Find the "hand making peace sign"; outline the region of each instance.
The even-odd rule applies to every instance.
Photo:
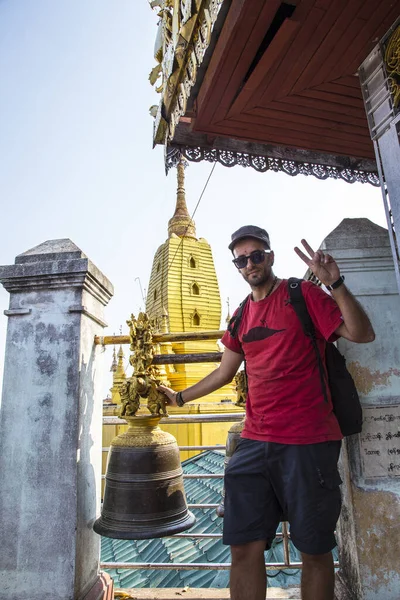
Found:
[[[302,239],[301,242],[310,257],[306,256],[297,246],[294,249],[297,255],[302,259],[315,275],[324,285],[328,286],[338,281],[340,274],[339,267],[331,255],[322,253],[322,250],[314,251],[305,239]]]

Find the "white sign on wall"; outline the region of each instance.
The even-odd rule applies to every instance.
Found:
[[[367,478],[396,477],[400,477],[400,405],[393,405],[391,406],[385,406],[363,407],[363,429],[360,435],[360,448],[363,476]]]

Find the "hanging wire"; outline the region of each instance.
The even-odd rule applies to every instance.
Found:
[[[215,168],[217,163],[215,161],[212,168],[204,186],[198,201],[192,214],[190,218],[190,221],[186,228],[184,233],[180,240],[180,242],[177,248],[170,264],[167,269],[167,273],[171,267],[178,252],[182,244],[189,226],[190,226],[190,222],[193,222],[193,218],[202,199]]]
[[[140,288],[142,299],[142,300],[145,306],[146,303],[146,289],[144,294],[143,291],[141,283],[140,277],[136,277],[135,280],[136,281],[138,281]]]

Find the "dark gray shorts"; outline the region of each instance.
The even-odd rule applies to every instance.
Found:
[[[239,545],[258,540],[265,540],[268,549],[275,537],[276,529],[281,521],[289,521],[291,539],[298,550],[307,554],[323,554],[332,550],[336,544],[334,532],[341,508],[341,496],[339,486],[342,482],[337,467],[337,463],[341,445],[340,441],[303,445],[288,445],[269,442],[262,442],[241,438],[225,472],[225,507],[223,543],[229,545]]]

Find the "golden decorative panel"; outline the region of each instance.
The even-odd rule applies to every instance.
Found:
[[[390,37],[385,52],[385,64],[388,75],[388,79],[394,107],[398,109],[400,104],[400,24]]]
[[[155,117],[153,138],[154,144],[163,143],[173,137],[176,126],[181,116],[185,114],[187,103],[191,90],[196,80],[197,68],[201,65],[206,50],[210,42],[212,30],[222,4],[223,0],[156,0],[150,3],[151,8],[160,8],[158,14],[159,20],[156,38],[154,56],[157,62],[149,76],[150,83],[155,86],[156,91],[162,95],[159,105],[150,107],[150,114]]]

